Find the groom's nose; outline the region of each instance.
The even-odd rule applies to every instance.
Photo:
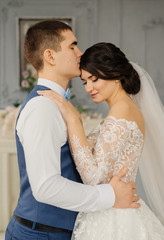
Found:
[[[81,49],[77,48],[77,56],[80,57],[84,54],[79,50]]]

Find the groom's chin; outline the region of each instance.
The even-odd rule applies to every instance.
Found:
[[[73,77],[73,78],[80,77],[81,73],[81,72],[80,70],[78,74],[78,71]]]

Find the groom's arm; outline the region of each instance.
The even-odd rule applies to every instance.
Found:
[[[24,147],[27,171],[31,187],[33,194],[37,201],[74,211],[96,211],[113,207],[115,200],[115,195],[112,187],[108,184],[93,186],[85,185],[71,181],[61,176],[60,155],[62,145],[64,145],[67,139],[67,131],[66,126],[56,105],[51,100],[40,97],[36,97],[28,102],[22,112],[18,121],[17,129],[18,135],[23,146]]]

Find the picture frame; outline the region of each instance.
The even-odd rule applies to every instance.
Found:
[[[33,66],[27,61],[24,55],[23,44],[24,46],[24,39],[27,31],[29,27],[33,25],[38,22],[48,20],[57,20],[62,21],[70,25],[71,26],[73,31],[75,30],[75,18],[73,17],[54,17],[50,16],[46,17],[47,16],[43,17],[20,17],[17,19],[18,39],[18,50],[19,54],[18,65],[19,81],[19,85],[21,90],[28,90],[30,91],[33,86],[29,86],[29,83],[33,83],[31,85],[35,84],[35,80],[37,80],[37,73]],[[28,83],[28,87],[27,85]]]

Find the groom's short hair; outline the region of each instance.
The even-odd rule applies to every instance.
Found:
[[[72,31],[72,28],[67,24],[61,21],[53,20],[49,20],[45,21],[39,22],[29,28],[26,34],[24,42],[24,53],[26,58],[34,67],[37,71],[42,69],[43,67],[43,54],[46,49],[51,49],[57,52],[61,50],[61,48],[60,43],[65,39],[63,35],[61,33],[66,30],[68,30]]]

